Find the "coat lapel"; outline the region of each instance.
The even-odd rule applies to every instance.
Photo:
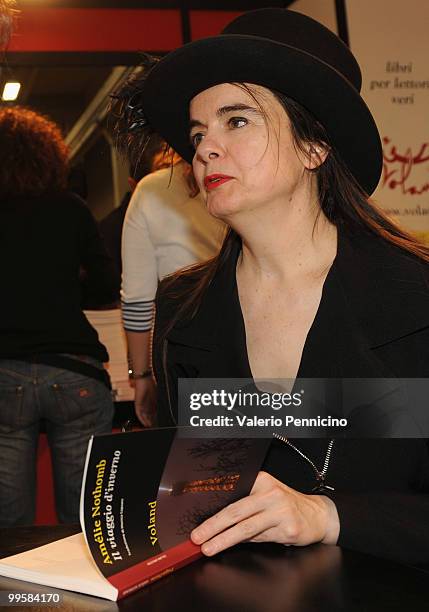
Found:
[[[236,266],[238,257],[241,250],[241,244],[237,241],[234,245],[230,257],[218,271],[205,294],[200,307],[194,318],[184,326],[175,327],[168,335],[168,340],[173,343],[187,346],[190,354],[195,353],[195,367],[199,370],[199,376],[215,378],[227,377],[250,378],[251,374],[247,359],[245,328],[239,301],[236,280]],[[194,349],[200,350],[198,355]]]
[[[348,304],[358,323],[369,347],[375,348],[423,329],[429,326],[429,266],[415,257],[379,238],[363,232],[353,234],[339,231],[339,240],[338,255],[335,263],[341,285]]]

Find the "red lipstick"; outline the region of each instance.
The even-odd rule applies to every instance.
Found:
[[[215,173],[205,177],[204,182],[205,187],[208,191],[216,188],[228,181],[232,179],[232,177],[227,175]]]

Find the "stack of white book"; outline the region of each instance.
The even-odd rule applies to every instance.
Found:
[[[117,401],[134,401],[134,389],[131,387],[128,376],[128,365],[126,340],[122,324],[121,315],[121,310],[119,309],[99,310],[86,310],[85,315],[93,327],[97,330],[100,340],[106,347],[108,351],[110,359],[106,367],[110,376],[113,390]]]

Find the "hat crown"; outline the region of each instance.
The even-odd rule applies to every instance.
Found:
[[[276,8],[269,8],[250,11],[241,15],[227,25],[222,32],[223,35],[244,35],[265,38],[301,50],[326,63],[343,75],[356,90],[360,91],[362,79],[359,66],[355,58],[349,49],[333,32],[317,21],[307,16],[288,9]]]
[[[369,195],[373,192],[379,180],[383,161],[381,141],[374,119],[360,94],[361,74],[356,60],[346,45],[329,29],[309,17],[288,9],[268,8],[244,13],[229,24],[220,35],[199,39],[173,51],[157,63],[147,76],[141,91],[146,124],[164,136],[165,140],[187,161],[192,162],[194,151],[189,140],[189,103],[200,92],[223,83],[250,83],[284,95],[300,104],[325,128],[332,146],[347,166],[356,180]]]

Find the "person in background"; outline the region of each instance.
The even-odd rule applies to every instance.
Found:
[[[109,305],[101,301],[91,287],[83,277],[82,287],[84,295],[83,306],[87,317],[108,349],[110,360],[108,368],[112,386],[112,390],[115,401],[115,418],[112,427],[120,427],[126,430],[133,426],[135,421],[134,398],[134,382],[129,379],[128,368],[128,351],[125,334],[123,327],[120,304],[120,286],[115,297],[115,302]],[[98,226],[106,249],[113,261],[118,275],[122,274],[122,261],[121,252],[122,232],[125,215],[133,192],[137,186],[138,181],[153,170],[154,157],[160,152],[165,143],[160,139],[153,139],[150,144],[136,162],[130,161],[130,174],[128,181],[130,190],[125,193],[119,206],[112,211],[99,222]]]
[[[363,391],[370,391],[376,380],[429,379],[429,249],[392,222],[369,198],[380,180],[383,162],[381,141],[374,119],[360,94],[361,74],[357,60],[337,36],[318,22],[292,10],[273,8],[246,12],[228,25],[221,35],[195,41],[168,54],[154,66],[145,79],[140,96],[129,108],[129,125],[156,130],[185,159],[191,162],[208,211],[230,226],[218,258],[163,280],[157,293],[153,359],[157,383],[159,422],[174,425],[178,414],[178,379],[276,379],[304,384],[306,379],[323,379],[340,391],[348,379],[358,379]],[[362,437],[336,429],[333,439],[275,436],[250,494],[199,524],[190,537],[209,557],[239,542],[269,542],[298,546],[321,542],[417,565],[429,564],[429,452],[426,428],[414,440],[398,429],[390,439],[390,426],[377,433],[377,416],[386,411],[395,420],[396,394],[382,393],[364,405],[374,416]],[[340,394],[333,408],[327,400],[329,413],[344,406]],[[314,429],[300,430],[311,437]]]
[[[155,170],[159,169],[167,166],[163,160],[163,149],[166,143],[161,139],[154,138],[142,154],[139,155],[136,161],[130,160],[130,175],[128,178],[129,190],[125,193],[119,206],[112,211],[99,222],[99,228],[106,247],[116,266],[119,275],[122,275],[122,235],[125,216],[133,193],[141,179]],[[120,299],[120,295],[118,293],[118,303]]]
[[[135,421],[134,398],[134,386],[128,375],[128,350],[122,320],[120,302],[120,284],[113,304],[107,305],[100,302],[96,295],[87,284],[83,283],[86,298],[84,304],[85,314],[107,347],[110,356],[109,371],[115,403],[115,418],[112,426],[128,430]],[[133,192],[141,178],[150,172],[153,154],[158,150],[158,145],[155,151],[149,151],[155,147],[146,148],[145,155],[139,159],[137,164],[130,163],[130,174],[128,178],[129,190],[125,193],[119,206],[113,210],[99,222],[98,226],[106,249],[112,259],[118,275],[122,275],[122,260],[121,253],[122,231],[126,212]]]
[[[83,162],[79,162],[71,167],[68,174],[67,181],[67,190],[79,196],[82,200],[86,202],[88,197],[88,182],[86,170]]]
[[[130,375],[135,385],[135,408],[137,417],[146,426],[154,424],[155,396],[155,385],[151,370],[151,342],[154,300],[159,281],[169,274],[200,261],[204,261],[214,256],[220,247],[224,233],[223,223],[208,215],[201,198],[193,189],[189,165],[176,156],[172,168],[164,168],[150,174],[140,181],[131,199],[124,223],[122,245],[122,255],[123,267],[121,297],[124,328],[127,336],[130,364]]]
[[[99,235],[95,221],[86,205],[76,196],[65,190],[68,165],[68,153],[57,124],[32,110],[18,107],[2,107],[0,111],[0,271],[4,292],[0,309],[0,526],[32,524],[35,513],[36,475],[36,456],[40,424],[44,421],[52,457],[57,514],[60,522],[78,522],[80,489],[87,445],[90,435],[111,431],[113,408],[108,377],[103,367],[109,356],[81,309],[80,267],[84,270],[106,302],[111,302],[118,289],[119,281]]]
[[[137,417],[144,426],[152,426],[155,422],[156,387],[151,368],[151,341],[154,318],[154,301],[159,281],[169,274],[198,262],[206,261],[218,253],[225,233],[224,223],[208,214],[193,175],[191,166],[166,146],[165,141],[155,132],[143,143],[138,137],[133,141],[126,133],[126,153],[136,160],[147,154],[147,150],[158,150],[153,158],[152,170],[156,170],[142,179],[133,193],[125,218],[122,237],[122,276],[121,299],[124,327],[127,338],[130,363],[130,376],[135,386],[135,409]],[[121,109],[126,108],[137,99],[147,72],[142,72],[114,95]],[[122,116],[120,112],[116,128],[120,133]],[[146,60],[146,71],[150,66],[150,60]]]

